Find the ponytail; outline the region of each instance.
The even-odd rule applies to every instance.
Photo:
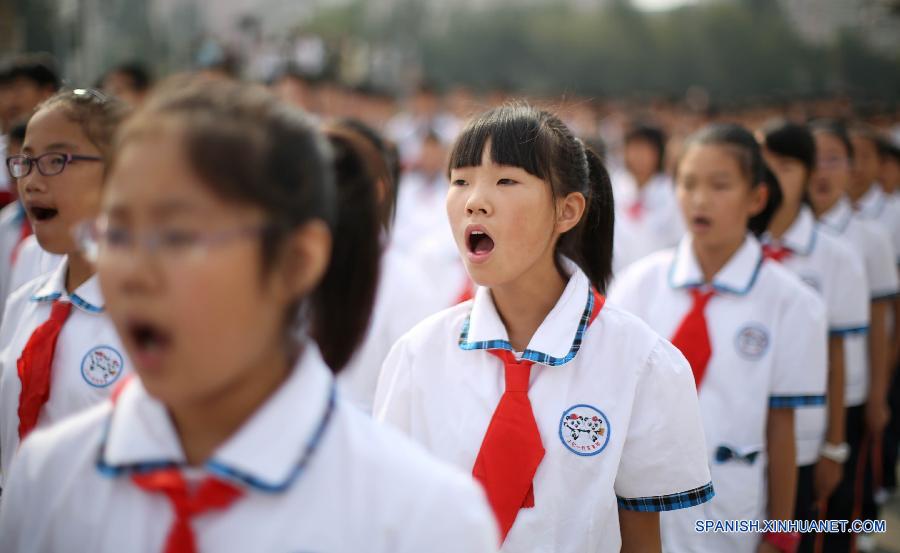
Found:
[[[749,219],[748,226],[749,230],[757,237],[761,236],[768,228],[771,221],[781,204],[783,199],[783,195],[780,184],[775,174],[768,166],[764,166],[763,184],[767,189],[768,192],[766,205],[761,212],[753,216]]]
[[[374,303],[378,279],[380,256],[379,228],[380,224],[375,195],[376,183],[364,156],[366,143],[352,133],[332,128],[325,133],[333,148],[336,191],[336,215],[332,230],[333,246],[330,264],[317,290],[312,297],[310,305],[311,336],[316,340],[324,360],[334,372],[339,372],[348,362],[365,337]]]
[[[559,252],[575,261],[588,277],[593,286],[601,293],[605,293],[612,271],[614,228],[614,202],[610,177],[600,156],[592,149],[583,145],[580,140],[576,140],[583,149],[587,164],[587,179],[589,187],[588,192],[585,196],[586,200],[585,212],[577,226],[561,237],[557,247]]]

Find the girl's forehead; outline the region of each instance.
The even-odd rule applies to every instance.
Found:
[[[53,107],[40,110],[31,117],[27,126],[23,149],[28,152],[38,152],[46,150],[64,150],[95,149],[79,124],[69,118],[61,107]]]

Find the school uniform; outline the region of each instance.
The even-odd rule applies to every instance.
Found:
[[[604,304],[604,299],[593,290],[585,274],[571,262],[564,263],[570,276],[562,295],[533,336],[524,352],[514,353],[488,288],[477,288],[474,298],[426,319],[397,342],[385,362],[375,399],[375,417],[400,429],[439,458],[471,473],[483,484],[505,537],[501,552],[619,552],[621,542],[617,510],[661,511],[691,507],[709,500],[714,495],[705,454],[705,447],[690,368],[677,350],[629,313]],[[503,459],[508,449],[515,459]]]
[[[825,402],[827,351],[827,328],[824,302],[817,295],[780,264],[765,260],[760,243],[749,234],[739,249],[707,285],[692,248],[692,238],[686,235],[675,250],[660,252],[638,262],[617,279],[609,299],[645,320],[656,331],[671,338],[693,361],[698,383],[700,409],[708,447],[703,451],[710,465],[717,496],[694,511],[663,514],[660,521],[665,551],[755,552],[761,538],[759,534],[722,533],[702,534],[695,532],[695,520],[765,519],[767,502],[766,479],[766,422],[770,408],[820,408]],[[705,349],[696,344],[684,344],[680,337],[691,314],[703,322],[706,334]],[[706,351],[702,361],[696,352]]]
[[[895,257],[888,234],[875,222],[856,215],[848,198],[843,198],[819,218],[823,226],[844,240],[863,257],[865,264],[871,302],[894,300],[898,291],[898,278]],[[863,517],[863,504],[871,505],[873,496],[872,437],[868,435],[865,422],[865,408],[868,396],[868,378],[864,388],[854,390],[848,387],[846,429],[847,441],[851,447],[851,453],[844,467],[844,476],[828,503],[826,517],[830,519],[850,519]],[[820,538],[825,552],[847,551],[855,540],[855,536],[848,534],[826,534]],[[866,375],[869,373],[868,345],[866,351]]]
[[[864,220],[873,221],[889,235],[893,249],[895,263],[900,264],[900,205],[893,201],[891,197],[885,193],[880,183],[874,182],[869,189],[855,204],[857,215]]]
[[[377,381],[384,361],[392,345],[404,334],[424,318],[446,307],[446,303],[440,303],[432,292],[429,280],[425,273],[403,253],[388,248],[381,257],[381,269],[371,321],[363,342],[350,361],[339,373],[338,380],[345,397],[366,413],[371,414]]]
[[[781,263],[819,294],[826,304],[830,337],[840,337],[844,347],[845,386],[847,390],[864,388],[868,379],[867,336],[869,317],[869,293],[862,259],[839,239],[821,229],[809,207],[803,205],[794,221],[779,240],[774,240],[768,233],[763,236],[764,254]],[[818,518],[817,499],[814,495],[815,481],[815,468],[824,439],[827,426],[827,411],[824,405],[819,408],[799,409],[795,414],[795,433],[797,441],[797,462],[798,468],[795,519],[810,520]],[[803,537],[807,550],[812,546],[813,535]]]
[[[0,209],[0,314],[10,292],[14,290],[11,286],[12,270],[14,265],[17,260],[22,241],[30,234],[30,227],[27,223],[25,211],[20,202],[14,202]]]
[[[59,267],[64,260],[66,256],[47,252],[42,248],[34,235],[30,235],[21,242],[17,254],[16,263],[12,266],[9,293],[11,293],[26,283]]]
[[[65,291],[66,262],[53,272],[35,279],[21,287],[9,297],[0,332],[0,453],[0,469],[5,476],[22,437],[34,428],[47,426],[104,400],[122,376],[131,370],[131,366],[112,323],[106,315],[97,277],[93,276],[70,294]],[[38,378],[42,367],[49,370],[49,396],[42,404],[33,394],[40,394]],[[37,360],[30,362],[31,353],[42,346],[51,357],[50,365],[43,365]],[[48,329],[54,321],[58,324],[55,338],[48,336],[38,341],[39,329]]]
[[[177,434],[165,406],[147,392],[137,377],[126,383],[119,396],[28,438],[15,460],[0,510],[0,531],[9,550],[35,552],[68,551],[77,543],[80,550],[96,552],[224,551],[237,553],[282,552],[484,552],[496,551],[497,533],[480,489],[465,476],[437,462],[391,430],[382,428],[338,396],[333,378],[315,346],[309,341],[286,382],[201,466],[188,468]],[[173,507],[176,503],[154,486],[166,476],[173,488],[194,490],[193,516]],[[193,549],[172,549],[172,540],[193,541]],[[201,498],[204,488],[219,492],[206,503]]]
[[[617,274],[634,262],[652,253],[675,246],[684,233],[685,229],[674,193],[674,183],[668,175],[661,173],[653,176],[643,188],[639,188],[633,176],[626,169],[613,173],[612,180],[615,203],[615,224],[613,269]]]

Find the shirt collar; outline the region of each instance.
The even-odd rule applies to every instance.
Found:
[[[819,219],[823,224],[839,233],[843,233],[852,218],[853,214],[852,206],[846,197],[841,197],[831,209],[822,215]]]
[[[589,280],[577,265],[569,260],[564,260],[564,269],[571,274],[563,293],[536,331],[521,358],[550,366],[562,365],[573,359],[579,350],[583,335],[589,324],[595,301]],[[496,309],[489,288],[478,287],[473,302],[472,309],[464,324],[459,340],[459,347],[465,350],[490,349],[502,349],[513,351],[506,329]]]
[[[741,295],[748,293],[754,285],[764,258],[760,244],[752,234],[747,234],[742,245],[719,272],[714,275],[711,285],[714,289],[720,292]],[[669,285],[674,288],[692,288],[699,287],[705,284],[702,272],[693,250],[691,237],[686,235],[679,244],[669,272]]]
[[[870,186],[868,191],[859,199],[858,204],[860,212],[867,217],[876,217],[880,215],[886,204],[886,197],[880,184],[876,182]]]
[[[98,276],[94,274],[71,294],[67,293],[65,284],[68,267],[68,259],[51,272],[46,275],[46,280],[31,297],[31,301],[42,302],[50,302],[62,299],[69,301],[77,308],[85,312],[95,314],[103,312],[105,303],[100,290]]]
[[[788,247],[795,255],[805,256],[810,255],[814,248],[816,240],[816,224],[814,216],[810,208],[804,205],[799,211],[797,216],[780,240],[774,240],[768,232],[763,235],[762,242],[768,244],[778,244]]]
[[[315,345],[308,341],[300,359],[283,385],[241,426],[239,430],[217,449],[203,467],[207,472],[265,492],[274,493],[286,490],[299,475],[324,433],[335,405],[335,391],[334,380]],[[110,416],[96,466],[103,473],[110,476],[118,476],[124,473],[142,472],[163,467],[184,466],[185,459],[172,422],[164,405],[146,391],[136,377],[121,393]]]

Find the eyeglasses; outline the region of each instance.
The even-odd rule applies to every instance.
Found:
[[[256,238],[275,229],[275,224],[253,225],[213,231],[191,231],[180,229],[155,229],[142,233],[136,233],[123,227],[111,224],[104,216],[96,220],[84,222],[76,227],[74,232],[75,238],[84,256],[91,262],[118,262],[137,255],[139,249],[157,259],[171,263],[191,262],[204,258],[210,249],[239,239]]]
[[[102,157],[79,155],[57,152],[49,152],[36,157],[22,154],[8,157],[6,163],[9,173],[12,178],[22,178],[30,174],[34,166],[36,165],[40,174],[44,176],[53,176],[61,173],[68,165],[74,161],[103,161]]]

